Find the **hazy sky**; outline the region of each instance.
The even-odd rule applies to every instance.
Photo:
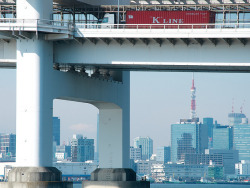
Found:
[[[192,73],[153,72],[131,72],[131,144],[133,138],[139,136],[150,136],[154,141],[154,150],[159,146],[166,146],[170,145],[170,125],[179,121],[180,118],[189,118],[191,94],[190,92],[192,77]],[[232,111],[232,100],[234,97],[234,106],[235,112],[240,112],[240,107],[245,99],[243,111],[248,117],[250,114],[250,74],[212,73],[195,73],[195,85],[197,90],[196,94],[197,108],[197,114],[201,119],[204,117],[212,117],[222,124],[227,124],[227,114]],[[66,141],[71,138],[73,133],[80,133],[89,138],[96,138],[96,126],[98,109],[88,104],[64,101],[58,100],[54,100],[54,116],[58,116],[61,120],[61,142]],[[10,70],[0,69],[0,132],[7,133],[15,133],[15,88],[16,70]]]

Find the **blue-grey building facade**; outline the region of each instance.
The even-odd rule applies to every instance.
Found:
[[[90,160],[94,160],[94,139],[88,139],[85,137],[84,139],[82,135],[74,135],[72,140],[71,143],[71,152],[72,162],[84,162]]]
[[[53,140],[56,144],[58,147],[60,144],[60,119],[57,117],[53,117]]]
[[[204,153],[206,148],[208,147],[208,142],[207,130],[207,126],[200,123],[188,123],[183,122],[180,124],[172,124],[171,127],[171,161],[174,162],[183,161],[185,157],[185,154]]]
[[[151,138],[147,137],[136,137],[134,140],[134,148],[141,148],[142,150],[142,160],[145,160],[150,159],[151,155],[152,157],[153,151],[153,140]]]
[[[234,148],[239,151],[239,160],[250,160],[250,124],[237,124],[239,125],[234,125],[234,131],[233,135],[234,143]]]
[[[212,148],[213,146],[213,130],[214,126],[213,122],[213,118],[207,117],[209,118],[203,118],[203,124],[206,125],[207,125],[208,137],[208,148]]]
[[[163,147],[158,147],[157,150],[157,158],[156,156],[157,161],[164,162],[164,164],[171,161],[171,147],[167,146],[169,147],[165,146],[161,146]]]
[[[233,149],[233,127],[227,126],[215,126],[213,132],[213,149],[229,149],[227,150]]]
[[[0,158],[4,159],[8,159],[15,158],[16,156],[16,134],[0,134],[0,154],[3,156]]]

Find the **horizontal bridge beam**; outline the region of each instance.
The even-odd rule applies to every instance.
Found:
[[[64,67],[62,66],[69,67],[82,67],[83,69],[88,68],[92,69],[95,68],[107,70],[112,71],[110,70],[129,71],[150,71],[173,72],[217,72],[240,73],[250,73],[250,62],[249,64],[245,63],[158,63],[138,62],[117,62],[113,64],[90,64],[86,63],[78,64],[69,63],[67,64],[63,63],[61,64],[59,63],[55,63],[54,69],[59,66]],[[0,68],[8,68],[15,69],[16,67],[16,61],[14,60],[6,61],[0,60]]]
[[[167,45],[171,44],[172,45],[186,44],[187,47],[191,44],[198,44],[202,46],[203,44],[207,43],[215,45],[215,46],[220,43],[227,44],[230,46],[235,44],[240,43],[244,46],[248,44],[248,40],[250,40],[250,39],[244,38],[75,38],[78,40],[86,40],[90,41],[94,44],[97,44],[100,40],[108,45],[117,43],[121,45],[126,45],[126,41],[127,41],[134,46],[135,45],[140,44],[142,43],[146,45],[150,45],[159,44],[159,46]],[[81,44],[83,43],[78,43]]]
[[[62,66],[81,66],[88,69],[88,68],[92,69],[95,67],[99,69],[105,70],[132,71],[152,71],[173,72],[218,72],[239,73],[250,73],[250,62],[249,64],[245,63],[246,64],[236,63],[183,63],[158,63],[138,62],[115,62],[117,63],[109,64],[89,64],[85,63],[81,64],[62,64]]]

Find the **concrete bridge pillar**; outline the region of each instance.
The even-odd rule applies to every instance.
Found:
[[[17,167],[9,172],[9,182],[5,184],[1,184],[1,187],[15,188],[20,187],[24,188],[57,187],[65,187],[69,188],[73,187],[72,182],[65,183],[61,181],[62,179],[62,175],[60,171],[52,167],[52,144],[53,140],[52,129],[52,105],[51,82],[53,67],[53,42],[45,41],[43,35],[35,36],[31,39],[17,39],[17,87],[16,124],[17,144],[16,159]],[[50,19],[52,16],[53,0],[17,0],[17,19]]]
[[[100,168],[128,168],[129,166],[128,162],[129,154],[128,147],[127,147],[129,143],[129,124],[127,125],[123,125],[122,120],[123,116],[122,113],[122,109],[118,108],[112,108],[100,109],[99,112],[99,155],[100,159],[99,160],[99,164]]]
[[[25,166],[36,167],[52,167],[52,115],[52,103],[49,77],[51,77],[51,71],[53,64],[53,48],[52,43],[42,40],[32,39],[34,40],[17,40],[17,94],[16,117],[17,115],[16,123],[17,145],[17,165],[21,167]]]
[[[100,169],[94,172],[92,176],[93,184],[83,186],[87,187],[92,186],[105,186],[102,181],[113,183],[119,187],[126,187],[126,188],[138,186],[141,182],[136,182],[135,172],[129,168],[129,151],[130,129],[129,119],[130,107],[130,76],[129,72],[113,72],[112,75],[116,81],[111,81],[92,78],[85,78],[81,77],[74,72],[64,73],[53,70],[53,50],[55,47],[51,41],[46,41],[43,34],[39,33],[30,39],[17,39],[17,104],[16,108],[17,116],[16,123],[17,145],[17,167],[9,172],[9,182],[0,184],[1,188],[16,188],[20,187],[25,188],[53,188],[57,187],[64,188],[70,188],[74,185],[70,182],[61,182],[62,175],[60,171],[52,167],[52,144],[53,140],[52,129],[52,119],[53,99],[57,98],[61,96],[67,100],[72,100],[87,101],[100,109],[100,128],[99,132],[100,150]],[[17,19],[36,19],[43,20],[52,18],[53,0],[17,0]],[[148,184],[143,183],[147,187]]]
[[[17,15],[17,19],[37,19],[52,20],[53,6],[53,0],[18,0],[16,1]]]
[[[43,40],[43,36],[39,36],[29,40],[25,39],[17,39],[17,104],[16,108],[17,116],[16,130],[17,136],[17,166],[43,167],[51,167],[52,165],[52,102],[50,86],[51,82],[48,78],[52,76],[53,64],[53,43]],[[52,4],[52,0],[17,0],[17,18],[22,19],[44,19],[49,18],[52,13],[51,8]]]

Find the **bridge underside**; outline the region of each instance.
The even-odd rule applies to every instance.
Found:
[[[65,72],[73,70],[77,72],[81,69],[90,70],[99,70],[104,73],[111,71],[123,70],[130,71],[156,71],[193,72],[250,72],[250,46],[249,39],[242,38],[234,39],[230,38],[218,39],[214,39],[176,38],[158,39],[128,38],[124,39],[114,38],[75,38],[75,40],[66,40],[54,41],[54,68]],[[15,40],[11,40],[7,41],[0,41],[0,48],[5,49],[0,52],[0,68],[16,68]]]

